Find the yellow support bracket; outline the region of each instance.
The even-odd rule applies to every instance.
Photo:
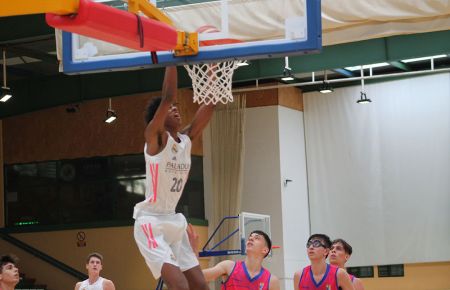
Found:
[[[128,11],[136,14],[140,11],[148,17],[162,22],[174,27],[174,25],[171,19],[157,8],[156,6],[146,0],[128,0]],[[198,40],[198,32],[189,33],[184,31],[177,31],[178,35],[177,40],[177,44],[174,50],[174,55],[177,56],[195,55],[198,54],[199,47]]]
[[[174,55],[177,56],[181,56],[194,55],[198,54],[199,47],[198,34],[197,32],[190,33],[183,31],[177,31],[178,35],[177,45],[174,50]]]
[[[128,11],[136,14],[140,11],[146,15],[148,17],[162,22],[167,24],[171,26],[174,26],[172,21],[168,16],[163,13],[155,6],[151,3],[148,2],[148,0],[128,0]]]
[[[0,17],[33,14],[52,13],[60,15],[72,14],[78,11],[79,4],[79,0],[0,0]]]

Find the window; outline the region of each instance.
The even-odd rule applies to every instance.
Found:
[[[43,225],[54,225],[112,221],[132,221],[133,206],[144,199],[145,191],[145,162],[142,154],[134,155],[101,157],[22,164],[5,165],[5,197],[6,221],[7,227],[30,225],[36,224]],[[183,195],[176,210],[188,217],[204,219],[203,160],[198,156],[192,156],[192,161],[190,177],[185,187]]]
[[[404,265],[402,264],[399,264],[395,265],[388,265],[378,266],[378,277],[403,277],[404,275]]]
[[[374,270],[373,266],[365,266],[361,267],[348,267],[347,270],[348,273],[353,275],[358,278],[370,278],[374,277]]]

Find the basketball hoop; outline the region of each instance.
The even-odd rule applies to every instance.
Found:
[[[218,63],[204,64],[184,65],[192,81],[192,85],[194,93],[194,102],[200,104],[216,104],[220,102],[224,104],[229,102],[233,102],[232,87],[232,79],[234,71],[239,65],[245,61],[238,60],[236,61],[227,61]]]

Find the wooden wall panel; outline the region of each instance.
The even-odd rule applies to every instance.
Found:
[[[144,141],[143,133],[145,126],[144,118],[144,109],[151,97],[158,96],[160,92],[112,98],[112,107],[118,115],[118,120],[111,124],[103,123],[108,105],[108,98],[81,103],[79,112],[73,113],[66,113],[66,106],[62,106],[5,119],[3,123],[4,160],[6,164],[31,162],[49,160],[69,159],[98,156],[104,156],[142,153]],[[179,91],[180,110],[183,117],[184,125],[191,120],[198,106],[192,103],[192,90],[184,89]],[[202,144],[200,139],[193,143],[193,154],[202,155]]]
[[[62,106],[9,118],[4,119],[3,124],[4,150],[4,163],[9,164],[51,160],[70,159],[88,157],[130,154],[142,152],[144,142],[143,133],[145,125],[143,119],[145,107],[152,96],[159,96],[159,92],[112,98],[112,107],[118,115],[118,120],[110,125],[103,122],[108,105],[108,98],[81,103],[79,112],[73,113],[66,113],[67,106]],[[247,108],[265,106],[280,105],[303,111],[302,92],[296,88],[276,88],[274,89],[246,92]],[[180,89],[178,95],[179,108],[183,119],[183,126],[192,120],[199,105],[192,103],[192,89]],[[202,155],[202,138],[193,143],[192,155]]]
[[[278,88],[278,95],[279,105],[287,107],[296,110],[303,111],[303,98],[302,91],[299,89],[295,87],[286,87],[282,88]]]
[[[303,111],[303,100],[302,91],[295,87],[279,87],[277,88],[251,91],[242,93],[246,95],[246,108],[269,106],[278,105],[301,111]],[[268,83],[260,86],[260,87],[269,86],[275,86],[280,85],[277,83]]]

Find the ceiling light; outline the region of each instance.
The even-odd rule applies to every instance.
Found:
[[[7,86],[6,63],[6,50],[3,50],[3,85],[1,89],[0,102],[7,102],[11,97],[12,99],[12,93],[11,89]]]
[[[10,88],[8,87],[2,87],[1,90],[0,102],[6,102],[12,97],[12,93]]]
[[[439,55],[424,57],[414,58],[402,60],[403,63],[417,62],[418,61],[429,60],[433,58],[434,59],[447,57],[446,56],[445,54],[441,54],[443,55]]]
[[[239,62],[237,65],[238,67],[247,66],[249,65],[249,63],[246,59],[245,61]]]
[[[363,66],[360,67],[361,79],[361,86],[360,99],[356,101],[358,102],[356,103],[361,104],[370,103],[372,102],[371,100],[367,98],[364,87],[364,73]]]
[[[383,63],[377,63],[373,64],[363,65],[362,68],[365,69],[375,68],[380,67],[389,66],[389,63],[385,62],[381,62]],[[360,69],[361,67],[362,66],[352,66],[350,67],[345,67],[345,69],[352,71],[356,71]]]
[[[291,68],[289,66],[289,61],[288,57],[285,57],[285,66],[283,72],[283,77],[280,79],[283,81],[293,81],[294,79],[294,78],[292,74]]]
[[[294,79],[294,77],[293,77],[290,69],[286,69],[286,67],[283,73],[283,77],[280,79],[283,81],[293,81]]]
[[[330,93],[334,91],[333,87],[331,86],[327,79],[327,72],[325,69],[324,74],[324,79],[322,84],[319,89],[319,92],[323,94],[325,94]]]
[[[359,104],[371,103],[372,102],[371,99],[367,98],[366,93],[361,91],[360,99],[358,100],[357,101],[358,105]]]
[[[104,121],[104,122],[109,124],[113,122],[117,119],[117,115],[113,109],[112,110],[111,102],[111,98],[109,98],[109,108],[108,108],[106,113],[106,117]]]
[[[106,123],[110,123],[114,122],[117,118],[117,116],[115,112],[115,111],[108,109],[106,115],[105,121]]]
[[[333,92],[334,90],[329,83],[323,82],[323,83],[319,89],[319,91],[320,93],[325,94]]]

